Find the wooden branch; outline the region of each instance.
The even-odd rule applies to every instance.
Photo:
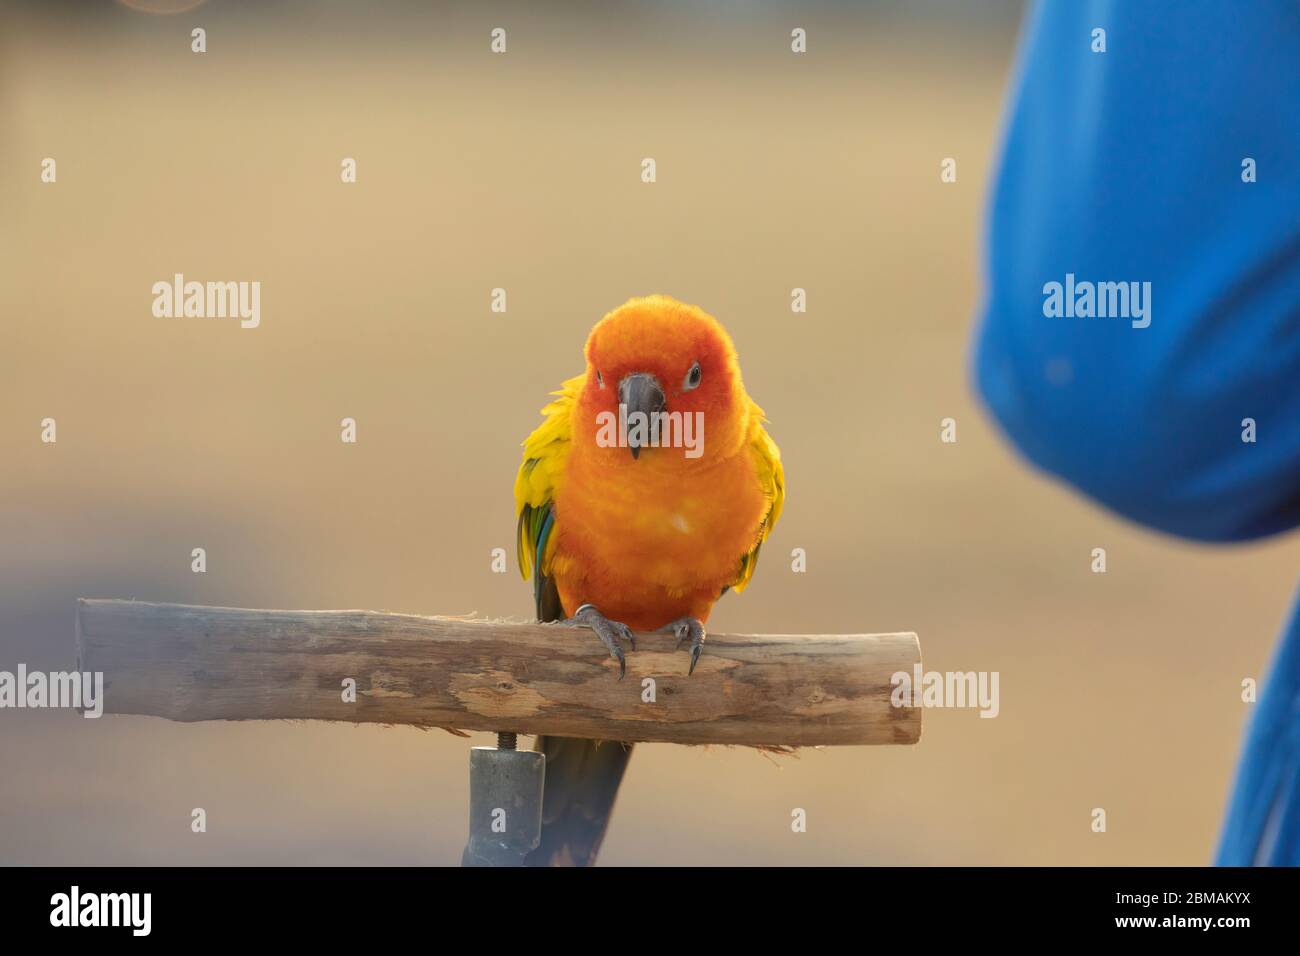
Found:
[[[688,653],[674,650],[671,635],[638,635],[636,652],[628,651],[626,679],[617,681],[617,666],[588,629],[361,611],[248,610],[110,600],[80,600],[77,611],[78,670],[103,672],[106,713],[151,715],[177,720],[319,719],[622,740],[778,746],[917,743],[921,734],[921,709],[891,706],[891,674],[911,671],[921,658],[916,634],[810,636],[709,634],[695,674],[687,676]],[[655,702],[642,702],[644,677],[655,679]],[[343,681],[356,680],[355,703],[343,700]]]

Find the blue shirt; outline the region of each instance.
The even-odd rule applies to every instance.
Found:
[[[975,347],[974,376],[982,397],[1005,432],[1030,461],[1127,518],[1171,534],[1206,541],[1240,541],[1282,532],[1300,523],[1300,8],[1296,0],[1090,0],[1054,0],[1031,8],[1019,55],[1002,155],[990,198],[986,240],[986,300]],[[1300,607],[1286,629],[1252,718],[1216,860],[1222,865],[1300,864]]]

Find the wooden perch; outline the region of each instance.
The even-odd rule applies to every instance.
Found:
[[[921,709],[891,706],[891,675],[920,663],[916,634],[802,636],[709,634],[695,674],[687,677],[688,653],[674,650],[672,635],[637,635],[637,651],[628,651],[626,679],[617,681],[617,666],[588,629],[362,611],[249,610],[111,600],[79,600],[77,612],[78,670],[103,672],[106,713],[150,715],[176,720],[320,719],[637,741],[782,746],[916,743],[921,731]],[[643,678],[654,678],[654,702],[643,702]],[[344,680],[355,679],[355,703],[343,700]]]

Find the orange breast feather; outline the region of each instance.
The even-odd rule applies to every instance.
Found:
[[[657,449],[658,462],[645,455],[637,468],[610,473],[599,457],[575,448],[568,458],[563,478],[556,490],[556,525],[550,567],[567,614],[583,603],[595,604],[605,616],[640,630],[652,630],[680,617],[692,616],[704,621],[724,588],[736,582],[742,556],[753,550],[771,505],[758,478],[753,457],[745,451],[696,471],[666,457],[680,453],[674,449]]]

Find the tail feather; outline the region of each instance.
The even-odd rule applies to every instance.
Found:
[[[593,866],[604,837],[620,783],[630,757],[631,744],[575,738],[538,736],[535,749],[546,755],[542,831],[540,845],[525,858],[525,866]],[[562,620],[566,617],[554,578],[543,574],[539,548],[536,569],[539,586],[536,593],[538,619],[542,622]]]
[[[616,742],[542,736],[537,739],[536,749],[546,754],[542,833],[540,845],[525,858],[526,866],[590,866],[594,863],[606,830],[619,786],[631,754],[631,746]]]

